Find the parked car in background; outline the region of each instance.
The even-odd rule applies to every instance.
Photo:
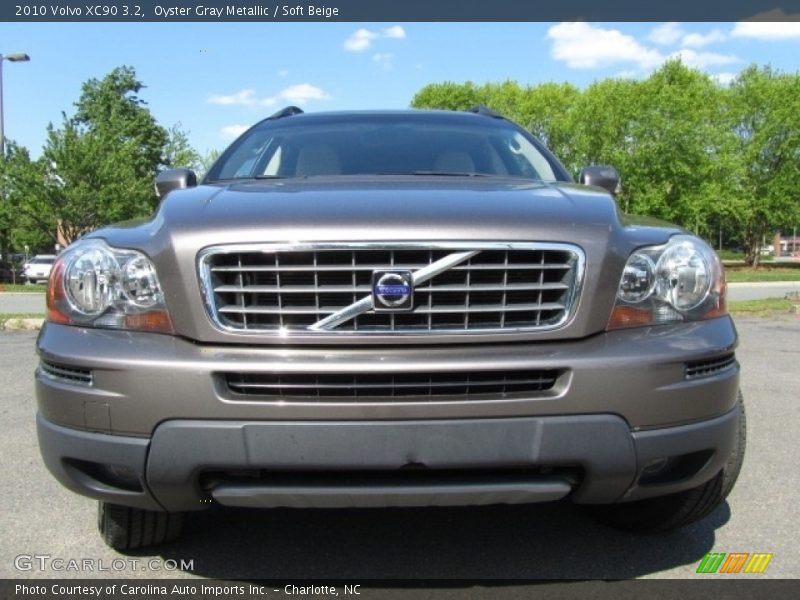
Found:
[[[22,280],[31,283],[35,283],[48,280],[50,275],[51,270],[56,258],[56,255],[36,255],[23,265],[21,274]]]

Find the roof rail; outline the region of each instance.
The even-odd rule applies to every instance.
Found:
[[[271,116],[267,118],[268,120],[273,119],[278,119],[304,113],[304,111],[298,107],[294,106],[288,106],[271,115]]]
[[[506,118],[502,115],[481,104],[479,104],[469,108],[466,112],[469,112],[493,118],[502,119]]]

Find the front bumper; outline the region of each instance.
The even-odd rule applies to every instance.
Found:
[[[37,421],[40,446],[47,467],[62,484],[78,493],[114,503],[154,510],[180,511],[205,509],[213,501],[230,506],[265,507],[423,506],[528,503],[561,499],[567,496],[580,503],[606,503],[635,500],[688,489],[704,483],[721,470],[733,447],[740,413],[736,408],[716,418],[694,424],[634,433],[620,417],[609,415],[504,419],[376,422],[261,422],[178,420],[161,423],[150,440],[85,432],[57,426],[39,416]],[[645,469],[668,458],[674,467],[652,477]],[[111,466],[128,474],[123,485],[106,467]]]
[[[388,348],[384,347],[266,348],[203,345],[164,335],[45,325],[37,344],[42,361],[60,366],[66,378],[36,371],[40,447],[48,467],[63,484],[77,492],[118,504],[172,511],[203,509],[211,502],[237,506],[402,506],[538,502],[569,496],[578,503],[610,503],[666,494],[700,485],[719,472],[730,452],[737,430],[738,364],[730,360],[725,368],[688,376],[687,365],[732,356],[737,335],[729,317],[703,322],[611,332],[569,342]],[[257,400],[230,398],[216,374],[233,369],[243,373],[400,373],[504,370],[509,368],[560,369],[568,375],[548,394],[482,399],[408,401],[396,398],[381,401]],[[71,370],[89,375],[89,382],[69,379]]]
[[[73,428],[136,437],[150,437],[159,423],[174,419],[313,421],[461,419],[597,414],[616,414],[635,430],[689,423],[718,416],[734,406],[738,389],[739,365],[698,377],[687,377],[687,364],[731,356],[738,342],[732,321],[726,317],[702,322],[616,331],[565,342],[448,345],[436,347],[353,347],[346,345],[304,348],[203,345],[167,335],[72,327],[47,323],[41,332],[37,347],[42,360],[62,368],[90,370],[92,384],[88,386],[49,377],[39,369],[36,376],[36,392],[40,413],[51,422]],[[556,387],[546,393],[509,397],[408,401],[398,398],[375,401],[343,399],[333,401],[268,400],[232,397],[217,375],[224,372],[307,375],[352,373],[383,374],[502,371],[512,369],[556,369],[565,373]]]

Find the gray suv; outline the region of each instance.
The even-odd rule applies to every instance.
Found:
[[[156,184],[162,200],[152,219],[99,229],[64,250],[53,267],[47,298],[48,319],[38,339],[39,367],[36,373],[39,442],[46,466],[66,488],[99,500],[99,527],[108,545],[128,549],[175,539],[184,513],[212,507],[365,507],[474,505],[572,500],[613,526],[642,531],[670,530],[704,517],[725,500],[738,474],[744,453],[745,423],[736,357],[737,333],[726,311],[724,269],[708,244],[674,225],[620,213],[613,196],[620,181],[612,167],[587,167],[576,184],[558,160],[525,130],[483,107],[467,112],[423,111],[316,113],[287,108],[249,129],[225,151],[199,184],[186,168],[161,173]]]

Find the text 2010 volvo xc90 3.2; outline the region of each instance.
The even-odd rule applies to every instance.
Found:
[[[151,220],[96,230],[62,252],[50,277],[47,321],[38,340],[40,364],[36,374],[39,442],[47,467],[67,488],[99,500],[99,524],[107,544],[126,549],[175,538],[184,512],[220,505],[242,507],[440,506],[538,502],[570,498],[615,527],[665,531],[708,515],[730,492],[742,463],[745,436],[734,326],[726,311],[724,273],[708,244],[675,226],[620,213],[611,194],[619,180],[611,168],[587,167],[576,185],[556,158],[525,130],[487,110],[306,113],[290,107],[255,125],[226,150],[200,183],[185,168],[162,173],[156,183],[163,200]]]

